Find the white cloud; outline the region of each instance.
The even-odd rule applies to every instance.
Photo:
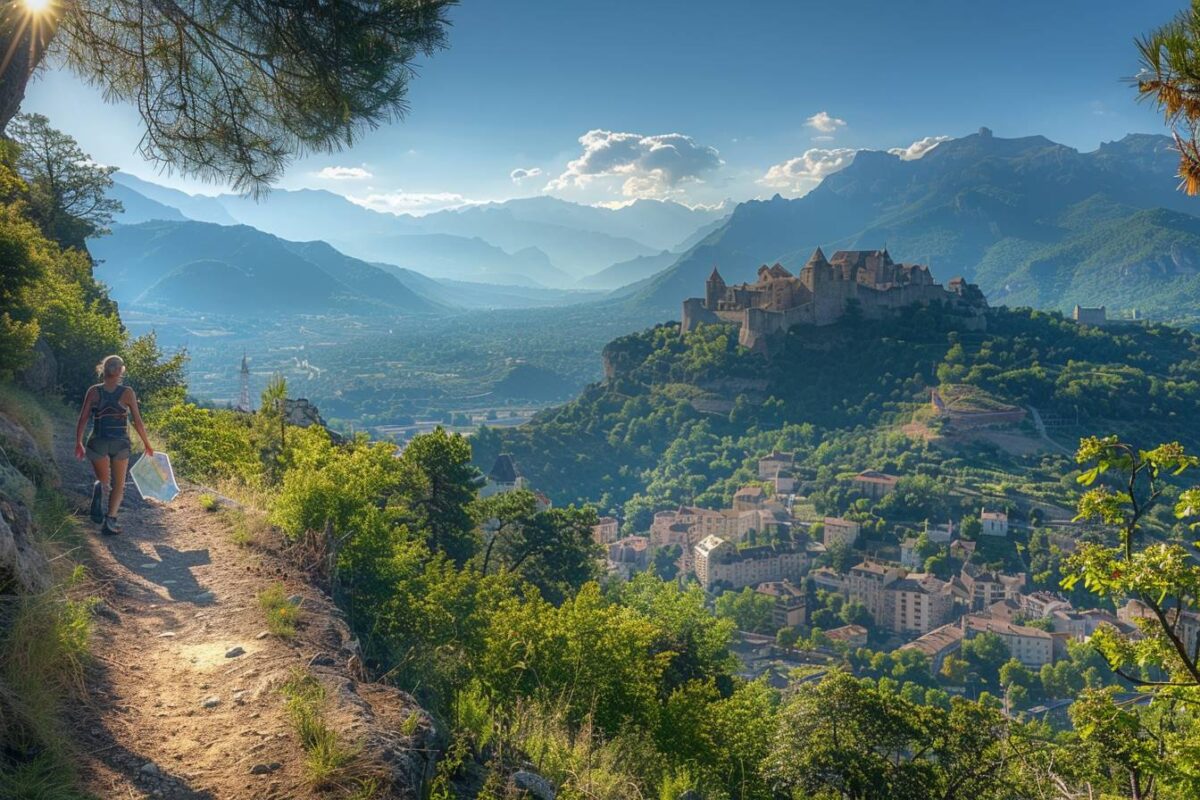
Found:
[[[833,134],[839,129],[846,126],[845,120],[831,116],[825,111],[821,111],[806,119],[805,125],[823,134]]]
[[[519,168],[512,170],[510,177],[514,183],[518,183],[527,178],[536,177],[542,175],[543,171],[537,167]]]
[[[770,167],[766,173],[757,182],[762,185],[795,193],[804,193],[812,189],[826,177],[850,165],[858,151],[850,148],[838,148],[832,149],[812,148],[800,156]]]
[[[416,192],[392,191],[390,192],[371,192],[363,196],[348,196],[348,199],[357,204],[376,211],[397,214],[412,213],[417,214],[426,213],[473,204],[475,202],[458,193],[444,192],[424,193]]]
[[[914,142],[906,147],[900,148],[890,148],[888,152],[899,157],[903,160],[914,160],[919,159],[939,144],[950,140],[954,137],[946,136],[927,136]]]
[[[588,132],[578,139],[584,150],[578,158],[569,162],[565,171],[546,185],[545,191],[560,191],[572,188],[581,188],[600,178],[624,178],[620,191],[627,197],[663,197],[680,194],[679,184],[701,181],[703,176],[719,168],[723,163],[716,148],[697,144],[690,136],[678,133],[654,135],[608,131],[596,129]]]
[[[372,178],[373,176],[371,172],[361,167],[330,166],[322,169],[316,173],[316,177],[328,180],[363,180]]]

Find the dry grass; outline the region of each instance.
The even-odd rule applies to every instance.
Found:
[[[306,778],[314,788],[322,790],[336,790],[346,800],[367,800],[377,795],[379,788],[377,779],[364,773],[360,747],[343,743],[337,732],[330,728],[325,719],[326,696],[324,687],[317,679],[298,669],[281,688],[285,701],[285,708],[305,754],[303,766]]]

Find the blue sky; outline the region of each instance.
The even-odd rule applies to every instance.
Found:
[[[450,48],[424,63],[409,96],[412,111],[405,122],[368,133],[352,149],[297,160],[280,185],[331,189],[381,209],[421,212],[459,203],[547,193],[584,202],[623,202],[635,197],[671,197],[693,204],[804,192],[862,148],[906,148],[916,141],[968,134],[985,124],[999,136],[1042,135],[1085,151],[1130,132],[1164,132],[1160,119],[1123,80],[1137,71],[1133,39],[1181,10],[1182,0],[1009,0],[1000,4],[975,0],[792,2],[689,0],[470,0],[453,11]],[[97,92],[66,73],[50,69],[31,86],[23,110],[43,112],[100,161],[186,190],[218,191],[178,175],[165,176],[135,153],[141,131],[132,109],[104,104]]]

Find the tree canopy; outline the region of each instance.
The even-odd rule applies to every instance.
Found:
[[[1200,92],[1200,64],[1195,55],[1200,42],[1200,2],[1193,0],[1190,7],[1179,13],[1173,20],[1137,40],[1141,69],[1137,79],[1137,88],[1140,98],[1148,100],[1158,106],[1173,129],[1180,154],[1180,176],[1183,188],[1190,196],[1200,193]]]
[[[140,150],[148,158],[209,180],[230,180],[237,190],[259,193],[276,180],[293,157],[311,150],[326,151],[349,145],[364,130],[403,116],[408,86],[419,59],[445,45],[446,10],[455,0],[369,0],[365,2],[286,0],[264,3],[253,0],[198,0],[189,3],[130,0],[56,0],[41,10],[14,1],[0,11],[0,45],[7,54],[0,86],[0,132],[4,131],[19,109],[27,81],[45,57],[64,64],[105,93],[106,98],[135,104],[146,127]]]
[[[47,118],[40,114],[22,114],[17,117],[7,131],[19,147],[15,160],[16,170],[28,185],[28,199],[31,215],[47,235],[64,246],[83,248],[87,237],[105,232],[114,215],[122,210],[121,203],[106,194],[112,185],[111,174],[117,168],[95,164],[79,146],[74,138],[51,127]]]

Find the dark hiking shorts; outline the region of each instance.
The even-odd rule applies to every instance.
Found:
[[[86,447],[87,454],[90,461],[99,461],[109,458],[116,460],[129,460],[131,453],[131,441],[126,438],[102,438],[93,436],[88,441]]]

